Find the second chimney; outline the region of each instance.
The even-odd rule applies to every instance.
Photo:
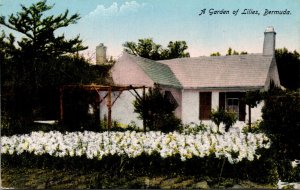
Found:
[[[263,55],[270,55],[275,56],[275,40],[276,32],[274,31],[274,27],[272,26],[268,26],[270,27],[267,27],[264,33],[264,37],[263,50]]]
[[[107,47],[103,45],[105,44],[101,43],[96,47],[96,64],[98,65],[107,63],[106,62],[106,51]]]

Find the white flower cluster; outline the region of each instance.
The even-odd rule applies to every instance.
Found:
[[[37,155],[47,154],[58,157],[72,156],[85,156],[89,159],[96,158],[100,160],[103,156],[118,155],[126,155],[132,158],[136,157],[142,154],[150,155],[154,154],[158,154],[163,158],[179,155],[182,161],[195,157],[204,157],[214,154],[217,158],[222,157],[226,157],[230,163],[235,163],[245,159],[252,161],[255,157],[260,158],[255,151],[259,148],[270,148],[270,139],[264,134],[254,134],[250,133],[246,134],[238,132],[231,132],[223,134],[217,134],[206,131],[188,135],[176,132],[166,133],[150,131],[145,133],[132,131],[120,132],[107,132],[99,133],[86,131],[84,132],[67,132],[64,134],[56,131],[52,131],[47,133],[41,132],[33,132],[30,134],[20,135],[16,135],[9,137],[4,136],[0,138],[2,143],[1,154],[20,154],[24,152],[33,153]]]

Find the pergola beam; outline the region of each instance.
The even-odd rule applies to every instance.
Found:
[[[115,85],[108,86],[100,85],[65,85],[61,87],[60,88],[60,120],[63,121],[64,117],[63,102],[63,98],[64,90],[69,89],[74,89],[78,88],[89,91],[94,90],[100,95],[101,90],[102,91],[107,91],[106,95],[102,98],[99,96],[100,105],[103,100],[107,98],[108,118],[108,128],[110,131],[112,124],[112,117],[111,119],[112,113],[112,107],[118,98],[119,98],[123,91],[128,91],[132,94],[137,98],[141,100],[145,97],[145,86],[135,86],[131,85],[127,86]],[[116,98],[115,98],[113,102],[112,99],[111,95],[112,91],[119,91],[119,93]],[[143,98],[139,95],[136,89],[143,89]],[[145,131],[146,129],[146,123],[143,118],[143,125]],[[131,90],[135,91],[136,96],[130,91]],[[100,110],[100,106],[99,104],[99,108]]]

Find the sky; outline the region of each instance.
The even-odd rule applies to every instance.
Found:
[[[300,53],[300,0],[48,0],[47,3],[51,5],[54,4],[54,8],[46,13],[57,15],[68,9],[70,14],[79,13],[81,17],[78,23],[58,30],[57,34],[64,33],[67,38],[71,38],[80,35],[83,42],[89,48],[83,52],[85,56],[94,59],[96,46],[100,43],[104,43],[107,48],[107,54],[116,58],[121,55],[123,49],[122,44],[127,41],[137,41],[142,38],[152,38],[155,42],[160,44],[165,48],[170,41],[182,40],[186,41],[191,57],[204,56],[208,56],[214,52],[219,52],[224,55],[229,47],[239,51],[246,51],[249,53],[262,53],[264,34],[266,27],[273,26],[276,32],[276,48],[281,48],[285,47],[291,51],[296,50]],[[27,6],[38,1],[34,0],[0,0],[0,15],[7,16],[20,10],[20,4]],[[289,11],[289,14],[272,14],[264,15],[266,8],[270,11]],[[245,8],[250,13],[257,11],[258,14],[243,14]],[[222,9],[230,14],[210,14],[214,12],[220,13]],[[1,25],[1,29],[8,33],[12,31]],[[205,14],[199,15],[204,9],[205,9]],[[15,34],[18,38],[21,34]]]

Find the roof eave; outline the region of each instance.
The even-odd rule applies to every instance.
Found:
[[[260,86],[236,86],[220,87],[183,87],[184,90],[191,90],[208,91],[243,91],[241,92],[246,91],[244,92],[248,91],[261,90],[264,88],[264,85]]]

